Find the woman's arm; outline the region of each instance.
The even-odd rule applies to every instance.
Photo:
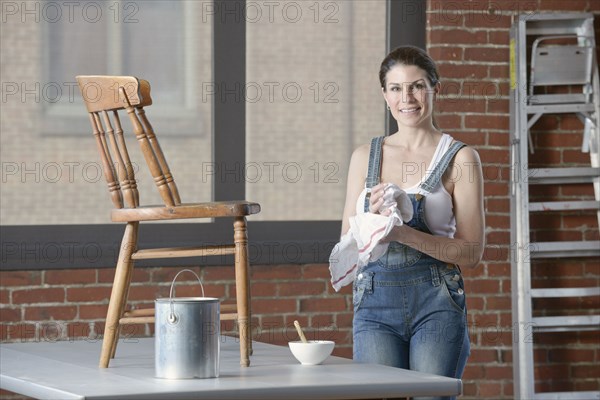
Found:
[[[456,223],[456,232],[454,238],[448,238],[425,233],[404,225],[399,227],[395,227],[385,241],[395,241],[405,244],[444,262],[456,264],[462,267],[475,267],[481,260],[485,246],[483,192],[483,181],[481,163],[478,153],[474,150],[468,147],[460,150],[455,157],[454,168],[459,168],[460,175],[455,178],[454,189],[452,193]],[[378,192],[376,197],[373,193],[371,199],[375,203],[381,199]]]
[[[349,217],[356,215],[356,205],[358,198],[364,187],[366,174],[367,173],[369,152],[370,145],[366,144],[359,147],[354,151],[351,158],[348,172],[346,197],[342,220],[342,226],[341,235],[343,236],[349,229]]]

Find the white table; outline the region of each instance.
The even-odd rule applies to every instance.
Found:
[[[120,341],[115,358],[108,369],[97,368],[101,342],[84,341],[42,342],[0,344],[0,388],[37,398],[52,399],[242,399],[344,399],[398,397],[421,395],[459,395],[463,387],[460,380],[376,365],[359,364],[343,358],[330,357],[320,366],[301,366],[293,357],[287,347],[254,342],[254,354],[249,368],[239,367],[239,345],[235,339],[222,337],[220,377],[210,379],[168,380],[154,378],[154,338],[130,339]]]

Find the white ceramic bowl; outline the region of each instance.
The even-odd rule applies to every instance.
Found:
[[[299,341],[293,341],[288,343],[291,351],[295,358],[303,365],[316,365],[321,363],[326,359],[327,359],[332,352],[335,344],[333,341],[317,340],[311,340],[306,343]]]

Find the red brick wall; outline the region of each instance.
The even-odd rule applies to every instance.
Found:
[[[600,1],[505,0],[430,0],[428,6],[428,50],[437,61],[442,78],[442,97],[437,104],[437,116],[441,126],[458,138],[476,147],[484,164],[487,247],[482,265],[465,272],[467,288],[472,351],[464,376],[465,398],[511,398],[513,393],[512,370],[512,342],[510,253],[516,244],[510,244],[509,153],[509,29],[517,14],[558,11],[588,11],[600,14]],[[599,390],[600,339],[597,332],[547,333],[535,335],[535,359],[541,366],[535,370],[536,391]],[[589,166],[589,155],[580,152],[583,126],[575,116],[548,115],[539,120],[531,130],[536,152],[529,160],[530,167]],[[552,214],[534,215],[531,219],[532,241],[575,240],[599,240],[598,221],[595,212],[574,212],[566,215]],[[566,262],[547,261],[533,263],[533,287],[561,287],[598,286],[600,282],[600,267],[598,260],[584,261],[580,259]],[[599,313],[599,297],[589,298],[543,299],[534,301],[534,315],[555,315]],[[593,198],[591,185],[566,187],[531,187],[531,197],[548,199]]]
[[[44,341],[79,338],[94,340],[103,332],[105,315],[112,282],[113,269],[84,269],[80,270],[17,271],[0,273],[2,301],[0,335],[2,341],[39,340]],[[297,337],[293,322],[297,318],[305,328],[307,337],[335,340],[341,344],[335,350],[338,355],[351,356],[350,331],[352,315],[348,289],[337,295],[329,285],[327,265],[290,265],[252,266],[252,286],[253,338],[259,341],[282,344]],[[129,304],[134,308],[154,307],[154,298],[169,296],[170,285],[179,268],[137,268],[135,272],[129,295]],[[218,297],[229,303],[235,299],[235,283],[232,266],[218,267],[198,267],[192,268],[201,278],[207,296]],[[182,274],[177,280],[175,296],[198,296],[201,291],[196,279],[190,274]],[[152,325],[127,326],[125,336],[152,335]],[[235,331],[234,327],[224,322],[222,328],[231,332]]]
[[[442,96],[436,105],[438,122],[444,129],[477,149],[484,163],[487,248],[484,261],[478,267],[464,271],[467,290],[472,353],[464,375],[464,399],[512,398],[512,350],[513,336],[511,314],[509,187],[508,29],[517,13],[559,11],[591,11],[600,14],[600,0],[472,0],[430,0],[428,6],[428,47],[439,66],[443,83]],[[0,272],[0,340],[5,341],[66,339],[75,337],[96,340],[101,331],[113,273],[112,269],[88,269],[82,270]],[[261,341],[282,344],[295,337],[292,323],[296,318],[305,326],[309,337],[331,338],[337,342],[335,355],[351,357],[351,300],[348,288],[337,294],[330,288],[327,265],[296,265],[252,266],[252,298],[254,338]],[[600,390],[600,347],[596,332],[536,335],[535,359],[542,365],[536,370],[537,390]],[[585,165],[586,155],[580,154],[581,124],[573,117],[546,116],[534,126],[533,136],[538,152],[529,162],[538,165]],[[595,286],[600,284],[600,268],[597,263],[576,260],[565,263],[548,262],[536,264],[533,284],[537,287]],[[598,223],[593,213],[573,213],[565,217],[534,217],[531,224],[540,240],[598,240]],[[168,287],[177,269],[157,268],[136,269],[130,297],[134,307],[151,306],[154,298],[168,295]],[[550,299],[534,303],[538,315],[599,312],[598,298]],[[223,297],[234,295],[233,272],[229,267],[195,267],[206,285],[207,295]],[[556,197],[591,196],[580,187],[568,191],[552,187],[536,189],[531,195]],[[197,291],[194,280],[183,274],[177,295],[189,295]],[[131,335],[151,335],[151,327],[142,326],[125,333]]]

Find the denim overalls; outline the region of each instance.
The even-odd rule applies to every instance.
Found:
[[[358,271],[353,287],[354,318],[353,323],[354,357],[356,361],[381,364],[457,378],[461,378],[469,353],[470,346],[467,328],[465,295],[462,277],[458,266],[440,261],[411,247],[391,241],[388,250],[380,259],[370,263]],[[465,145],[459,142],[454,142],[429,176],[420,186],[428,193],[434,190],[457,151]],[[366,187],[370,188],[379,182],[383,137],[377,137],[371,141],[369,165]],[[431,233],[425,222],[424,207],[426,196],[409,194],[414,210],[413,219],[406,224],[425,233]],[[368,212],[369,199],[367,195],[364,212]]]

